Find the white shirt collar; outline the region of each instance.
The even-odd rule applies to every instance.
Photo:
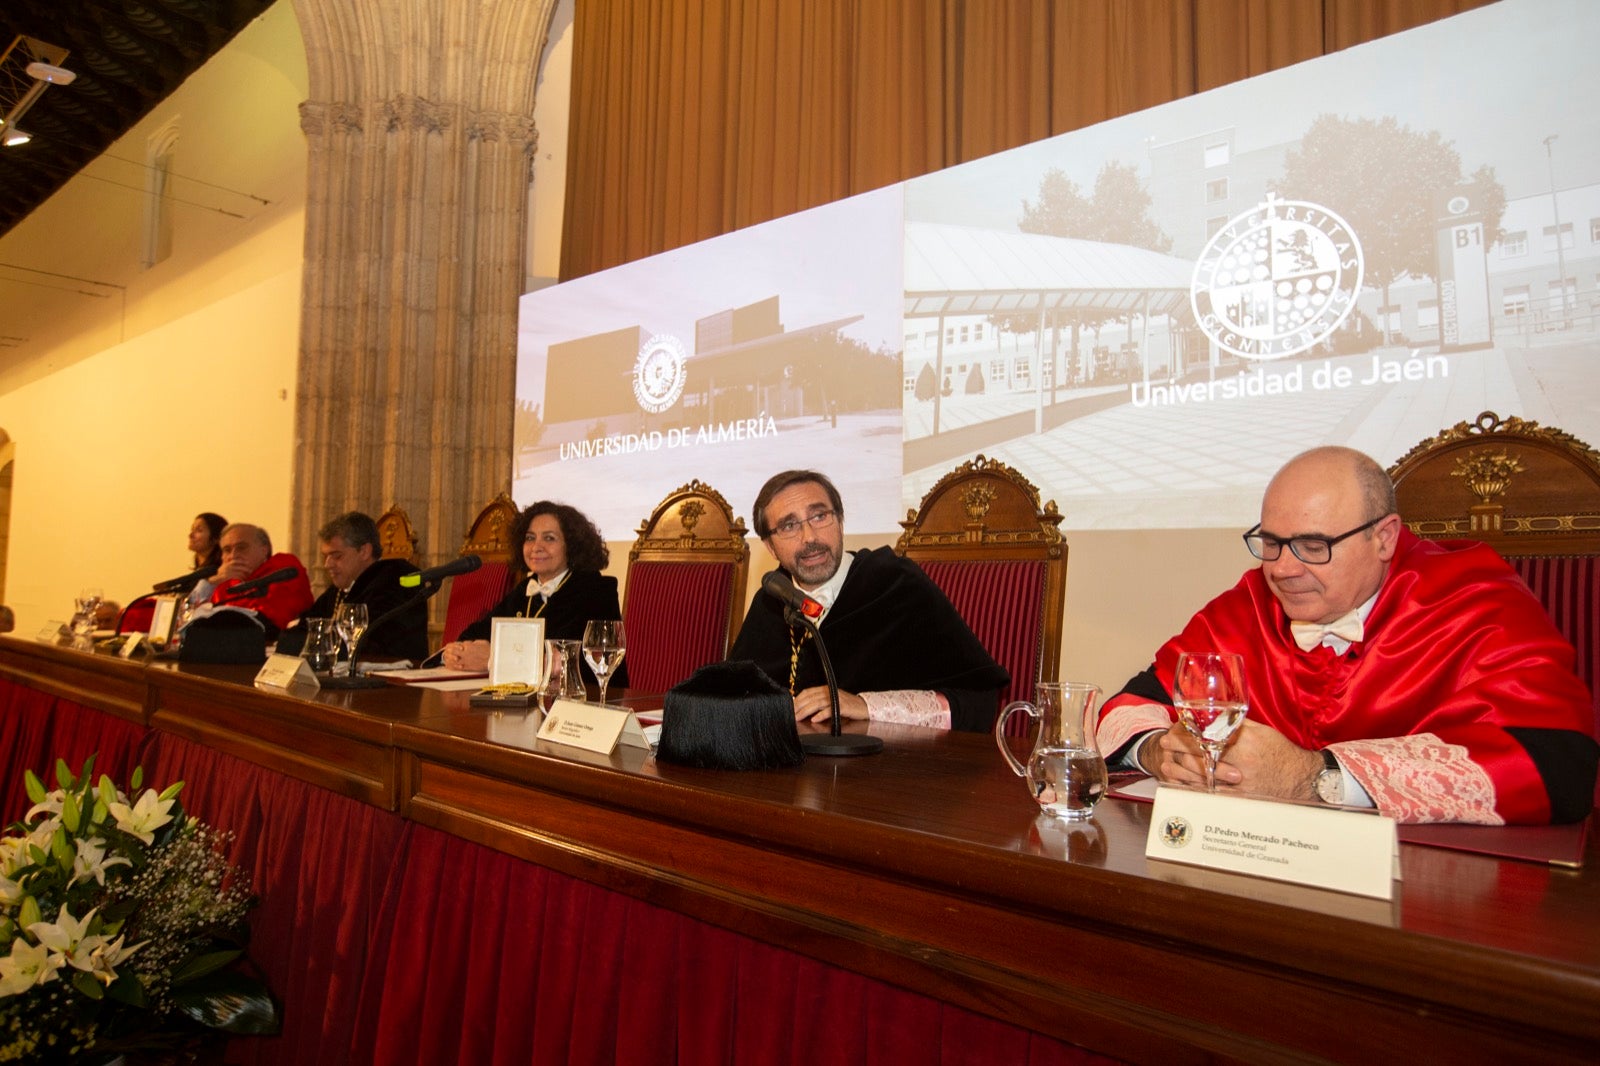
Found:
[[[564,570],[548,581],[541,583],[536,575],[530,575],[527,585],[527,594],[530,598],[538,593],[548,600],[561,585],[569,574],[570,570]]]
[[[808,596],[822,605],[824,609],[822,615],[815,620],[819,626],[827,615],[838,596],[847,577],[853,561],[853,554],[844,551],[838,568],[832,577],[814,590],[802,590]]]

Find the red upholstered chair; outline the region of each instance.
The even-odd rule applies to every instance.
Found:
[[[116,631],[119,636],[125,633],[148,633],[153,616],[155,604],[155,593],[150,593],[139,597],[130,602],[119,615]]]
[[[476,554],[482,559],[482,566],[476,571],[450,579],[443,636],[443,643],[453,642],[465,628],[475,621],[504,597],[512,577],[513,548],[509,540],[511,530],[520,512],[509,495],[502,492],[480,512],[470,528],[459,555]]]
[[[895,551],[917,562],[946,595],[988,651],[1011,674],[1011,683],[1001,696],[1001,705],[1015,699],[1033,699],[1035,682],[1058,680],[1067,559],[1067,547],[1059,529],[1062,518],[1053,500],[1041,509],[1038,489],[1014,468],[981,455],[944,476],[927,494],[916,511],[909,511]],[[1025,734],[1030,720],[1018,715],[1007,724],[1009,732]]]
[[[1503,419],[1491,412],[1482,412],[1473,423],[1462,422],[1419,444],[1391,468],[1402,517],[1413,532],[1428,539],[1476,539],[1490,544],[1515,567],[1548,610],[1557,627],[1577,650],[1577,669],[1594,698],[1594,729],[1600,738],[1600,520],[1600,452],[1563,431],[1516,418]]]
[[[723,495],[696,479],[669,494],[639,527],[634,547],[630,551],[623,606],[630,688],[658,693],[672,687],[701,666],[724,659],[742,617],[749,553],[744,522],[735,516]]]

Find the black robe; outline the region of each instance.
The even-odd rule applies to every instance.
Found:
[[[429,651],[427,604],[425,600],[413,605],[382,625],[369,629],[361,641],[360,652],[362,660],[408,660],[418,664],[428,657]],[[375,623],[380,616],[414,596],[417,590],[401,587],[398,582],[401,576],[417,572],[417,567],[404,559],[377,559],[358,575],[344,598],[344,602],[367,604],[369,623]],[[330,585],[313,603],[301,618],[332,618],[338,590]],[[280,651],[286,650],[282,645],[294,634],[292,642],[297,648],[304,642],[304,628],[297,623],[280,641]]]
[[[949,701],[954,729],[977,731],[992,729],[1001,690],[1009,683],[1009,674],[990,656],[942,592],[915,562],[899,557],[888,547],[856,552],[844,585],[820,627],[840,689],[848,692],[906,690],[936,690]],[[754,661],[780,686],[788,685],[791,653],[790,628],[783,618],[783,606],[773,597],[761,592],[752,603],[728,659]],[[801,649],[794,691],[826,684],[814,641],[807,640]]]
[[[530,604],[527,595],[527,578],[515,581],[503,599],[487,613],[461,632],[459,641],[490,640],[492,618],[531,616],[536,612],[545,623],[545,639],[582,639],[587,622],[591,620],[621,620],[617,579],[592,571],[572,570],[546,605],[537,594]],[[627,687],[627,665],[625,657],[608,682],[613,687]],[[597,683],[585,662],[584,671],[586,682]]]

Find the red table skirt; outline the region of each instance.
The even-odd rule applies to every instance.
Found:
[[[0,725],[0,755],[7,769],[7,794],[21,791],[21,768],[99,750],[106,770],[123,777],[140,756],[151,784],[185,780],[184,801],[191,814],[233,835],[229,856],[250,872],[260,902],[252,917],[252,956],[284,1004],[283,1033],[271,1039],[236,1039],[228,1047],[227,1062],[289,1064],[594,1063],[1035,1064],[1106,1062],[1097,1055],[485,848],[169,734],[151,733],[99,712],[0,681],[0,698],[9,704]]]

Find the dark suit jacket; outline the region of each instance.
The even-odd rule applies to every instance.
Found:
[[[420,664],[428,655],[427,609],[425,600],[411,606],[383,625],[368,630],[361,641],[360,652],[362,659],[407,659]],[[417,590],[404,588],[398,582],[400,577],[417,571],[417,567],[402,559],[378,559],[359,575],[345,597],[345,602],[366,603],[370,622],[412,597]],[[314,602],[301,618],[331,618],[337,590],[330,585]],[[280,645],[294,634],[295,644],[303,643],[304,631],[298,626],[285,634]]]
[[[460,641],[489,640],[492,618],[530,616],[536,612],[545,622],[546,639],[582,639],[586,622],[593,620],[621,620],[617,579],[592,571],[573,570],[546,604],[536,595],[530,604],[526,593],[527,579],[516,581],[501,602],[461,632]],[[612,686],[627,687],[627,664],[625,658],[609,681]],[[584,669],[586,681],[595,681],[585,662]]]

